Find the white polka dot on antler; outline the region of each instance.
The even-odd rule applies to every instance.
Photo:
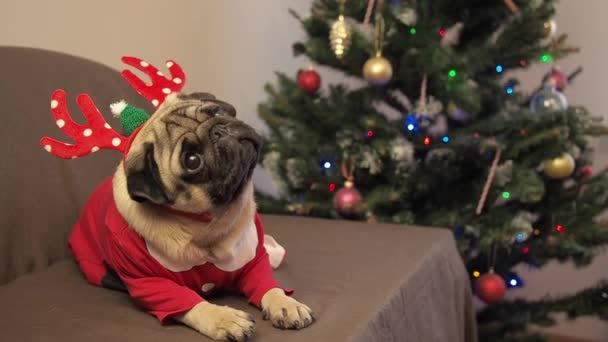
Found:
[[[157,75],[163,77],[164,77],[164,75],[161,71],[157,71]]]
[[[164,94],[169,94],[171,93],[171,89],[167,88],[163,88],[162,91]]]
[[[71,159],[75,159],[79,157],[76,156],[72,156]]]
[[[177,77],[173,79],[173,82],[176,84],[180,84],[182,83],[182,79]]]
[[[111,129],[111,126],[107,123],[105,123],[104,126],[106,129]]]
[[[51,108],[54,109],[58,106],[58,101],[56,100],[52,100],[51,103]]]
[[[95,152],[99,150],[99,147],[95,146],[93,148],[92,146],[91,152]]]
[[[150,64],[144,61],[141,61],[140,64],[142,67],[148,67],[149,65]]]
[[[52,150],[52,149],[51,145],[48,145],[48,144],[44,146],[44,148],[47,152],[51,152]]]
[[[88,137],[92,135],[92,130],[89,128],[88,128],[84,130],[83,133],[84,136]]]
[[[159,101],[156,99],[154,99],[151,101],[154,106],[157,107],[159,105]]]
[[[174,64],[173,62],[169,61],[167,63],[166,61],[166,66],[167,68],[171,68]]]
[[[119,138],[113,138],[112,141],[112,145],[115,146],[119,146],[121,143],[121,139]]]
[[[62,119],[58,119],[56,122],[57,126],[60,128],[64,127],[65,123],[66,122]]]

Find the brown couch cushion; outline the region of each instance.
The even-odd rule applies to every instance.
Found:
[[[66,238],[78,216],[82,206],[91,190],[113,171],[119,157],[118,153],[103,151],[79,160],[61,160],[50,155],[39,146],[41,136],[47,135],[60,139],[67,139],[55,124],[50,111],[50,94],[56,87],[67,90],[70,113],[83,123],[82,117],[75,102],[76,95],[83,92],[90,93],[95,102],[112,126],[120,130],[119,120],[111,118],[109,104],[123,98],[132,104],[151,110],[150,105],[132,90],[116,71],[98,63],[69,55],[37,49],[9,47],[0,47],[0,97],[2,122],[0,126],[2,166],[0,170],[0,206],[2,210],[0,217],[0,285],[26,272],[43,267],[66,255]]]
[[[416,228],[382,224],[368,224],[342,221],[262,215],[266,230],[288,249],[287,260],[275,274],[283,286],[295,288],[295,297],[313,308],[318,318],[315,324],[301,331],[283,331],[272,328],[269,322],[262,321],[260,312],[247,304],[245,299],[230,297],[211,300],[215,303],[230,305],[254,314],[257,321],[256,341],[427,341],[474,342],[476,338],[468,277],[461,262],[450,232],[445,230]],[[84,341],[88,342],[147,341],[207,341],[189,328],[176,325],[162,327],[155,318],[137,309],[125,294],[88,285],[72,260],[65,260],[40,272],[22,277],[0,288],[0,341]]]

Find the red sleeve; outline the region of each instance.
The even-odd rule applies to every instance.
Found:
[[[257,307],[261,307],[261,301],[266,292],[274,288],[280,288],[279,284],[273,277],[268,255],[264,249],[263,253],[259,255],[244,268],[238,282],[238,286],[241,292],[247,297],[249,302]]]
[[[142,263],[137,263],[124,253],[118,242],[113,249],[111,248],[111,256],[113,265],[118,275],[124,282],[130,295],[138,305],[159,319],[162,323],[166,323],[168,319],[172,316],[186,312],[199,303],[205,301],[202,297],[194,291],[187,287],[179,285],[170,279],[149,275],[153,272],[146,272],[145,267],[142,267]]]
[[[255,220],[256,229],[258,234],[258,244],[255,259],[248,263],[244,268],[238,280],[238,286],[240,291],[247,297],[249,302],[257,307],[261,307],[261,301],[266,292],[274,288],[280,288],[279,284],[274,278],[272,272],[272,268],[269,261],[269,257],[263,243],[264,235],[261,219],[256,211]]]

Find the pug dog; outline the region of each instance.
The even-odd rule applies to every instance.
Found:
[[[174,93],[169,95],[153,115],[132,135],[130,145],[114,175],[97,189],[88,202],[70,238],[69,244],[83,272],[91,283],[108,287],[127,290],[136,303],[163,322],[172,319],[182,323],[213,339],[233,341],[242,341],[251,337],[255,329],[255,321],[251,315],[243,311],[211,303],[205,299],[221,289],[235,290],[245,295],[252,304],[262,309],[264,318],[280,329],[301,329],[313,323],[314,315],[310,308],[289,296],[272,276],[272,271],[263,242],[264,236],[254,198],[252,174],[258,160],[262,141],[254,129],[236,118],[236,108],[207,93]]]

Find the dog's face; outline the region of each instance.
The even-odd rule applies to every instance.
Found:
[[[218,100],[212,95],[206,93],[174,94],[168,96],[165,101],[144,125],[133,141],[124,163],[128,193],[132,200],[167,205],[179,210],[195,213],[211,213],[228,205],[240,194],[251,179],[253,170],[257,163],[261,146],[261,139],[254,129],[236,118],[236,111],[232,105]]]

